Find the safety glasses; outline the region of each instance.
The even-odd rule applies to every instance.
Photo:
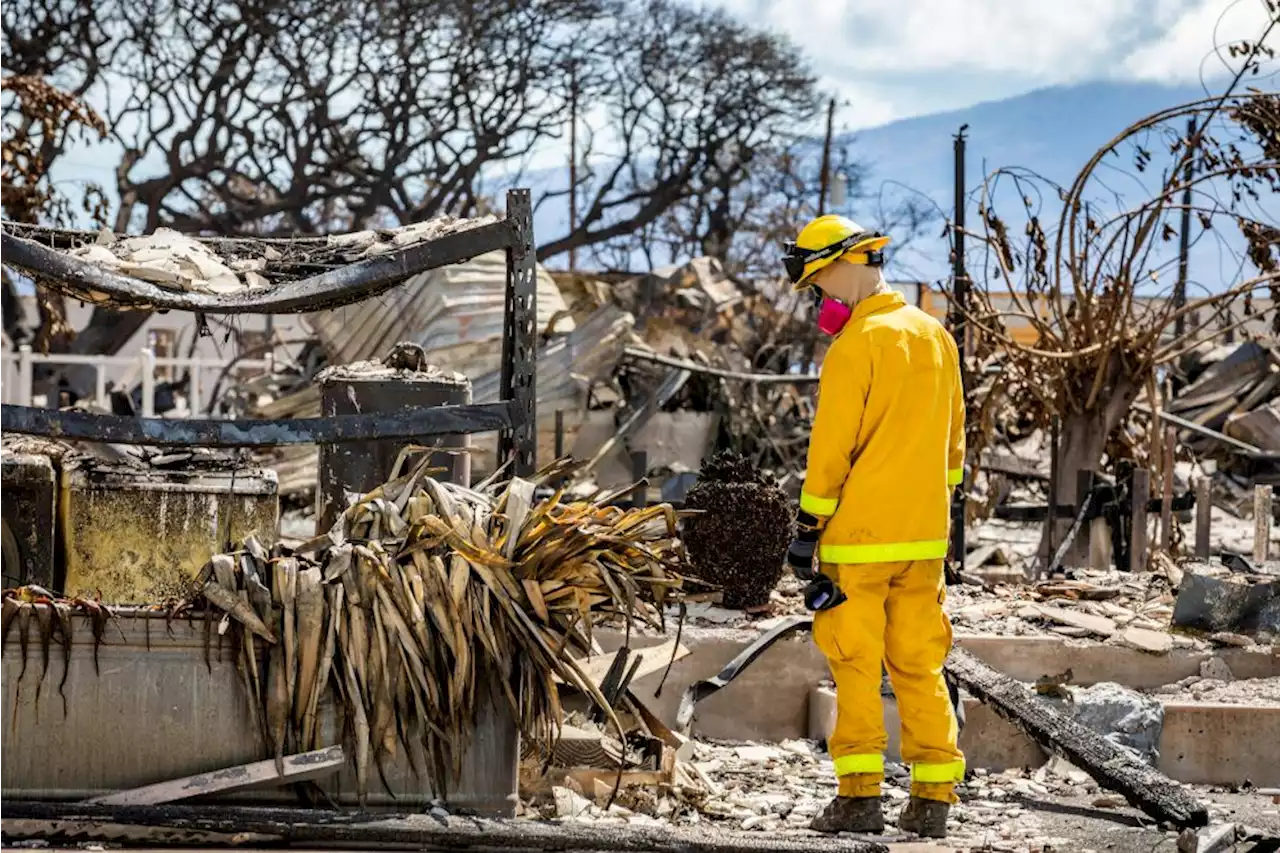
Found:
[[[875,232],[863,232],[850,236],[836,243],[821,249],[812,250],[799,247],[793,242],[787,242],[782,260],[786,272],[792,285],[799,284],[803,277],[805,268],[814,261],[836,256],[857,244],[881,235]],[[883,254],[879,251],[866,252],[868,265],[879,265],[883,263]]]

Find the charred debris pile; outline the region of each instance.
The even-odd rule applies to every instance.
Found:
[[[645,475],[664,500],[680,502],[704,458],[721,449],[741,453],[753,467],[770,473],[793,499],[799,493],[823,342],[807,318],[808,302],[771,283],[757,286],[730,277],[716,258],[703,258],[638,276],[597,276],[539,271],[537,376],[539,459],[570,455],[586,464],[576,475],[583,488],[617,488]],[[430,272],[356,308],[308,315],[305,322],[314,336],[304,344],[280,342],[272,371],[219,380],[209,407],[228,417],[315,417],[321,412],[316,376],[327,366],[380,357],[397,341],[420,343],[431,365],[468,376],[476,404],[497,400],[501,347],[500,313],[504,272],[500,258],[484,256],[469,263]],[[279,472],[281,498],[303,509],[313,504],[317,457],[309,447],[271,451],[261,459]],[[480,435],[471,444],[472,472],[480,477],[492,472],[496,458],[489,439]]]

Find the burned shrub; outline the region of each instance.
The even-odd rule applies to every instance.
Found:
[[[697,483],[687,492],[686,507],[704,511],[685,519],[683,537],[692,561],[692,575],[722,589],[724,606],[737,609],[753,608],[766,604],[784,569],[786,551],[793,532],[793,511],[785,493],[769,478],[736,454],[723,452],[705,461]]]

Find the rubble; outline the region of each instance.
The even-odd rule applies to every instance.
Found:
[[[1209,670],[1217,674],[1193,676],[1154,691],[1162,701],[1187,702],[1202,702],[1233,705],[1260,706],[1280,704],[1280,677],[1238,680],[1232,679],[1229,669],[1224,673],[1219,670]]]
[[[837,792],[829,757],[813,741],[790,741],[777,746],[696,740],[691,767],[707,784],[654,787],[647,796],[620,797],[613,809],[570,788],[557,791],[553,801],[529,803],[531,814],[572,814],[571,821],[590,824],[661,824],[710,830],[724,828],[783,837],[809,835],[808,824]],[[1078,803],[1079,813],[1129,811],[1125,798],[1101,788],[1084,771],[1059,758],[1034,770],[1014,769],[993,773],[977,767],[957,789],[959,801],[951,811],[946,849],[961,851],[1048,851],[1106,845],[1086,836],[1064,837],[1052,816],[1064,803]],[[888,762],[881,799],[889,826],[884,840],[893,840],[897,818],[909,797],[910,771],[900,763]],[[1194,792],[1217,814],[1225,811],[1213,805],[1213,793],[1200,788]],[[1178,836],[1157,831],[1161,838]]]
[[[1071,689],[1069,700],[1054,700],[1059,709],[1115,744],[1128,748],[1153,766],[1158,756],[1158,747],[1163,719],[1163,708],[1159,701],[1117,684],[1104,682],[1089,687]]]

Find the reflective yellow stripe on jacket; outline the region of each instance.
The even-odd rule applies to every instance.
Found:
[[[947,539],[913,542],[857,545],[821,544],[819,550],[820,560],[827,563],[850,564],[901,562],[941,559],[947,556],[948,544]]]

